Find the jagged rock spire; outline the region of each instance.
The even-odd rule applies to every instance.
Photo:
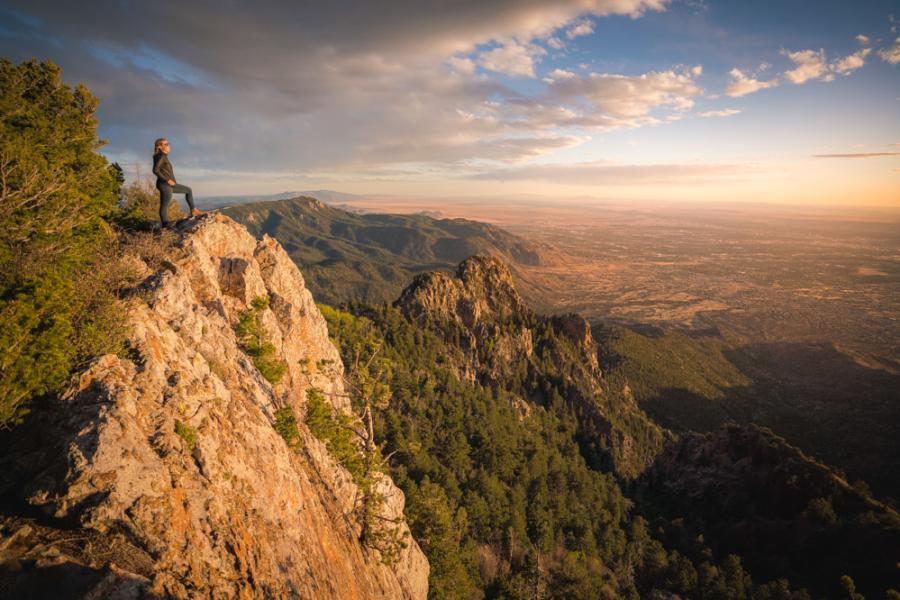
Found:
[[[512,320],[522,322],[534,316],[533,312],[527,307],[515,288],[511,275],[505,263],[491,256],[475,255],[460,263],[454,277],[442,272],[425,273],[416,277],[395,303],[403,312],[414,319],[428,318],[441,318],[456,321],[470,329],[484,320],[495,321]]]

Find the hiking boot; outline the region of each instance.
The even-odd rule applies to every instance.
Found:
[[[191,217],[196,217],[202,214],[202,213],[203,212],[196,208],[192,208],[191,211]]]

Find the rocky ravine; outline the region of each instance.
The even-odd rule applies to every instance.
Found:
[[[301,452],[291,450],[273,427],[274,411],[289,404],[301,416],[309,385],[322,389],[338,408],[346,409],[341,378],[332,370],[303,374],[299,361],[332,360],[340,371],[340,355],[329,340],[326,325],[297,267],[273,238],[254,239],[244,227],[221,215],[210,215],[180,225],[172,254],[157,271],[141,262],[141,282],[130,308],[132,357],[102,356],[80,375],[63,398],[44,410],[37,426],[22,425],[2,460],[2,493],[42,516],[36,522],[99,537],[101,544],[121,543],[140,559],[110,564],[78,564],[86,583],[75,592],[93,597],[338,598],[426,598],[429,566],[412,537],[398,564],[385,567],[375,552],[360,545],[351,515],[357,491],[347,471],[337,464],[301,421]],[[270,299],[261,317],[279,356],[289,368],[277,386],[269,385],[238,345],[233,326],[256,296]],[[20,558],[0,589],[28,579],[28,572],[79,560],[64,553],[37,554],[33,521],[0,543],[3,560],[15,551]],[[390,516],[402,518],[404,498],[387,478],[381,482]]]

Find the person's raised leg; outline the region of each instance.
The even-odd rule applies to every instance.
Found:
[[[200,214],[200,210],[196,209],[193,202],[192,189],[188,186],[180,184],[177,184],[172,188],[175,193],[181,193],[185,194],[185,198],[189,208],[191,216],[196,216]]]

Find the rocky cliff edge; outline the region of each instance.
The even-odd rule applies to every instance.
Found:
[[[385,566],[377,552],[362,546],[351,515],[358,492],[349,474],[301,422],[308,389],[315,386],[341,410],[346,410],[339,354],[328,338],[327,326],[297,268],[274,238],[254,239],[244,227],[221,215],[208,215],[179,225],[168,255],[155,266],[134,258],[140,282],[129,305],[130,357],[106,355],[91,363],[62,398],[43,410],[39,426],[23,426],[3,459],[2,493],[34,509],[40,523],[122,542],[140,557],[133,572],[121,564],[80,564],[98,575],[80,591],[93,597],[337,598],[426,598],[429,563],[411,536],[397,563]],[[268,307],[258,313],[278,358],[288,367],[276,386],[268,382],[240,346],[234,326],[256,298],[268,298]],[[299,450],[291,449],[273,427],[276,410],[288,406],[298,415]],[[387,499],[385,516],[402,519],[404,498],[387,478],[379,482]],[[22,556],[35,549],[24,547],[35,527],[24,527],[0,544],[7,554],[18,546]],[[16,564],[21,570],[74,559],[58,551]],[[315,370],[324,360],[331,368]]]

